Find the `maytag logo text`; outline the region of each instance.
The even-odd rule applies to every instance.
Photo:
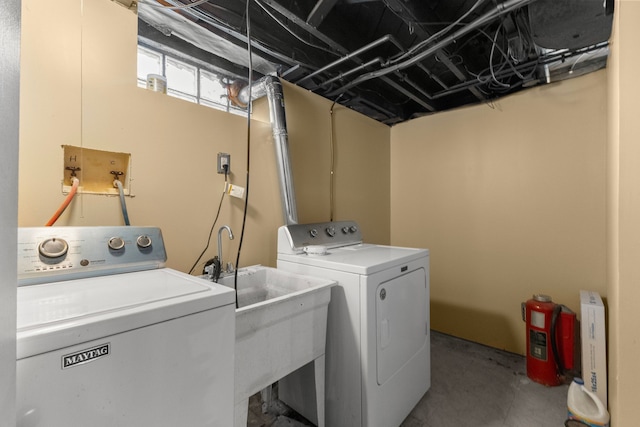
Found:
[[[98,359],[99,358],[109,355],[110,351],[110,342],[99,346],[84,350],[74,353],[62,356],[62,368],[64,369],[72,367],[81,364],[87,363]]]

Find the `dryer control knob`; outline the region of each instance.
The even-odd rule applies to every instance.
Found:
[[[142,235],[138,237],[136,242],[138,246],[139,247],[143,249],[147,248],[151,246],[152,242],[150,237],[146,235]]]
[[[329,227],[327,227],[325,231],[328,236],[333,237],[335,236],[335,227],[331,226]]]
[[[317,237],[318,233],[318,231],[314,228],[310,230],[309,229],[309,233],[312,238],[313,238]]]
[[[109,239],[108,244],[109,248],[113,250],[120,250],[124,248],[125,244],[124,240],[120,237],[113,237]]]
[[[349,229],[350,232],[353,233],[357,232],[358,230],[359,229],[355,226],[350,226]]]
[[[345,226],[341,228],[341,230],[343,234],[348,234],[349,232],[349,227]]]

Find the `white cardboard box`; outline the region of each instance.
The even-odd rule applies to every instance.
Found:
[[[582,375],[585,387],[595,393],[607,408],[607,378],[605,309],[601,297],[597,292],[580,290],[581,310]]]

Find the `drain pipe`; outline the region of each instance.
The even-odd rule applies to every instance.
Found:
[[[281,83],[277,77],[268,75],[253,83],[251,90],[251,99],[249,99],[249,87],[242,88],[238,96],[238,100],[247,104],[266,95],[268,101],[272,130],[275,146],[279,181],[284,219],[285,225],[298,224],[296,202],[290,158],[288,146],[288,137],[285,114],[283,89]]]

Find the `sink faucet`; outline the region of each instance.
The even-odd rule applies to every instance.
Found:
[[[234,237],[231,229],[228,225],[224,225],[219,229],[218,234],[218,259],[220,263],[220,272],[224,268],[222,260],[222,232],[226,229],[228,233],[230,241],[234,239]],[[233,266],[232,262],[227,264],[226,272],[229,273],[233,271]]]

